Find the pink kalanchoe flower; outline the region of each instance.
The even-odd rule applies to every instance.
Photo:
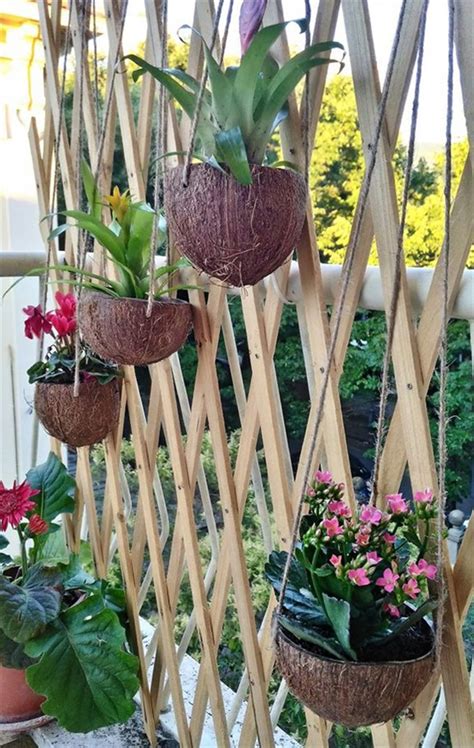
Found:
[[[40,493],[39,490],[32,489],[26,481],[18,485],[15,481],[11,489],[5,488],[4,484],[0,480],[0,527],[2,531],[5,531],[9,525],[14,528],[16,528],[25,515],[36,506],[35,502],[31,501],[31,497]]]
[[[383,606],[383,610],[389,613],[392,617],[397,618],[401,617],[400,616],[400,612],[398,608],[394,605],[389,603],[385,603]]]
[[[253,38],[257,32],[261,24],[267,4],[267,0],[243,0],[241,7],[239,19],[239,31],[241,44],[242,54],[245,54]]]
[[[76,315],[76,298],[74,294],[70,293],[64,294],[58,291],[55,295],[55,299],[61,312],[63,316],[70,320],[74,319]]]
[[[424,504],[428,504],[432,502],[433,498],[433,491],[428,488],[422,491],[417,491],[414,496],[414,501],[418,503]]]
[[[316,494],[316,492],[314,488],[310,487],[309,486],[306,492],[306,495],[310,497],[314,497]]]
[[[417,563],[413,563],[409,565],[408,570],[411,575],[415,577],[418,576],[424,576],[427,578],[432,580],[436,578],[437,570],[436,565],[430,564],[424,559],[420,559]]]
[[[329,558],[329,562],[336,568],[340,567],[342,563],[342,557],[343,556],[334,554]]]
[[[368,551],[366,555],[367,562],[374,565],[378,564],[382,559],[378,554],[376,551]]]
[[[367,576],[366,570],[362,568],[357,569],[353,569],[349,570],[347,575],[349,580],[357,586],[366,586],[370,584],[370,580]]]
[[[363,522],[369,523],[373,525],[378,525],[382,519],[382,512],[378,509],[373,506],[369,505],[369,506],[364,507],[360,513],[360,520]]]
[[[315,473],[315,480],[320,483],[327,484],[331,484],[332,482],[332,474],[328,471],[323,471],[317,470]]]
[[[403,498],[402,494],[395,494],[386,496],[387,501],[391,511],[395,514],[402,514],[408,512],[408,506],[406,502]]]
[[[399,578],[399,575],[394,573],[391,569],[385,569],[383,574],[380,578],[376,580],[376,585],[382,587],[387,592],[393,592],[394,589]]]
[[[360,546],[364,546],[368,544],[370,541],[370,529],[367,530],[363,528],[356,534],[355,538],[356,544]]]
[[[333,517],[335,518],[327,519],[323,520],[322,524],[326,531],[329,538],[333,537],[342,533],[343,529],[339,524],[337,517]]]
[[[336,515],[340,517],[350,517],[352,513],[350,509],[344,501],[330,501],[328,506],[329,511]]]
[[[32,339],[35,337],[40,338],[42,332],[49,334],[52,328],[50,317],[50,313],[45,315],[43,314],[41,305],[35,306],[30,306],[23,308],[23,312],[26,314],[27,318],[24,323],[24,333],[27,338]]]
[[[410,577],[407,582],[402,585],[402,589],[405,594],[410,598],[415,599],[420,592],[416,579]]]
[[[383,534],[383,538],[387,544],[392,545],[395,543],[396,539],[396,535],[386,532]]]

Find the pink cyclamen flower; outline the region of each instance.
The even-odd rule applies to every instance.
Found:
[[[396,539],[396,535],[386,532],[383,534],[383,538],[387,544],[392,545],[395,543]]]
[[[391,511],[395,514],[402,514],[408,512],[408,506],[406,502],[403,498],[402,494],[394,494],[392,495],[388,495],[386,498]]]
[[[329,558],[329,562],[336,568],[340,567],[342,563],[342,557],[343,556],[334,554]]]
[[[408,570],[411,575],[415,577],[418,576],[424,576],[427,578],[432,580],[436,578],[437,568],[435,564],[430,564],[424,559],[420,559],[417,563],[413,563],[409,565]]]
[[[25,515],[36,506],[35,502],[31,501],[31,497],[40,493],[39,490],[32,489],[26,481],[18,485],[15,481],[11,489],[5,488],[4,484],[0,480],[0,526],[2,531],[5,531],[9,525],[14,528],[16,528]]]
[[[385,569],[383,575],[376,581],[376,585],[382,587],[387,592],[393,592],[394,589],[399,578],[399,575],[394,573],[391,569]]]
[[[332,474],[328,471],[323,471],[317,470],[315,473],[315,480],[320,483],[327,484],[331,484],[333,479]]]
[[[59,309],[63,316],[70,320],[75,319],[76,313],[76,298],[74,294],[70,293],[64,294],[58,291],[55,295],[55,299],[58,305]]]
[[[402,589],[405,594],[412,599],[416,599],[416,598],[420,591],[416,579],[410,577],[407,582],[402,585]]]
[[[96,381],[96,377],[93,376],[90,372],[86,371],[81,371],[80,374],[80,381],[85,383],[92,382]]]
[[[343,529],[339,524],[337,517],[333,517],[335,518],[327,519],[323,520],[322,524],[326,531],[329,538],[333,537],[342,533]]]
[[[243,0],[241,7],[239,19],[239,30],[242,54],[245,54],[252,40],[260,27],[266,8],[267,0]]]
[[[347,576],[350,581],[357,586],[366,586],[370,584],[370,580],[367,576],[367,573],[365,569],[360,568],[358,569],[353,569],[349,570]]]
[[[329,511],[335,514],[340,517],[351,517],[351,510],[344,501],[331,501],[328,505]]]
[[[40,535],[48,533],[49,526],[47,522],[39,515],[35,514],[29,519],[28,529],[32,535]]]
[[[389,603],[387,603],[383,605],[383,610],[389,613],[392,617],[397,618],[401,617],[400,616],[400,612],[398,608],[394,605]]]
[[[24,323],[24,333],[27,338],[32,339],[35,337],[40,338],[42,333],[43,332],[47,334],[51,332],[52,327],[50,319],[50,312],[46,315],[43,314],[41,305],[34,306],[30,306],[23,308],[23,312],[26,314],[27,318]]]
[[[364,507],[360,513],[360,518],[362,522],[369,523],[373,525],[378,525],[382,519],[382,512],[378,509],[370,505],[365,507]]]
[[[422,491],[417,491],[414,496],[414,501],[418,503],[424,504],[428,504],[432,502],[433,498],[433,491],[428,488]]]
[[[366,555],[367,562],[372,565],[375,565],[379,563],[382,559],[378,554],[376,551],[368,551]]]

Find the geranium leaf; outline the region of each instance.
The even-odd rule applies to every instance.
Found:
[[[27,669],[27,681],[36,692],[47,696],[42,708],[44,713],[54,716],[63,727],[72,732],[85,732],[128,720],[135,710],[133,698],[139,686],[137,675],[137,658],[124,650],[125,633],[113,611],[104,607],[104,603],[100,594],[94,593],[85,600],[69,609],[38,638],[26,646],[27,655],[42,659]]]
[[[49,584],[45,577],[36,576],[32,574],[29,579],[25,578],[23,586],[13,584],[4,576],[0,574],[0,627],[7,636],[16,642],[23,643],[42,632],[47,624],[55,619],[59,614],[61,598],[60,593]],[[53,574],[51,582],[57,583],[57,575]]]
[[[23,645],[12,640],[0,629],[0,663],[3,667],[19,669],[24,669],[33,663],[33,660],[25,654]]]
[[[32,488],[40,490],[41,494],[37,498],[38,514],[49,523],[62,513],[73,513],[75,506],[74,499],[76,484],[64,465],[54,453],[50,452],[46,462],[29,470],[26,477],[28,483]]]

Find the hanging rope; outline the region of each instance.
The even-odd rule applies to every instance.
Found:
[[[230,0],[226,19],[225,26],[222,38],[221,49],[221,53],[219,61],[219,67],[222,67],[227,43],[228,35],[232,17],[233,12],[234,0]]]
[[[65,127],[64,118],[65,90],[68,54],[70,44],[71,34],[72,4],[70,2],[66,31],[61,83],[59,106],[59,112],[56,138],[54,148],[54,177],[51,195],[50,212],[48,223],[48,233],[51,234],[53,227],[53,216],[57,207],[57,196],[60,172],[60,160],[59,156],[62,137],[62,128]],[[48,239],[47,253],[41,301],[43,311],[46,310],[48,290],[48,283],[50,271],[52,250],[54,242]],[[44,349],[44,331],[42,328],[39,344],[39,356],[42,360]]]
[[[188,186],[192,158],[198,125],[208,77],[208,72],[206,63],[204,61],[204,67],[199,91],[193,118],[191,128],[190,139],[183,169],[183,187]],[[210,52],[212,53],[216,42],[220,20],[224,3],[224,0],[219,0],[219,2],[214,20],[210,46]],[[226,28],[224,32],[225,39],[228,33],[228,28],[230,24],[230,15],[228,15],[226,22]]]
[[[128,0],[123,0],[121,10],[117,42],[113,64],[111,79],[107,92],[99,143],[97,153],[97,159],[94,178],[97,185],[99,177],[103,156],[109,118],[112,106],[115,76],[117,72],[123,35],[125,21],[128,4]],[[79,67],[79,87],[80,113],[82,113],[83,105],[83,83],[84,67],[87,63],[86,55],[87,43],[86,36],[90,21],[90,6],[91,0],[85,0],[81,5],[82,16],[81,27],[81,59]],[[81,271],[79,277],[77,297],[75,352],[74,396],[77,397],[79,393],[80,373],[80,357],[81,353],[80,336],[80,302],[83,286],[83,276]],[[89,235],[85,243],[80,240],[81,232],[79,232],[78,257],[78,267],[80,271],[84,270],[87,256],[93,244],[93,238]],[[79,204],[82,191],[81,170],[82,148],[82,127],[80,127],[78,153],[77,151],[76,168],[77,193]],[[97,70],[95,70],[96,85],[98,86],[98,79]],[[95,64],[97,67],[97,60],[95,55]],[[94,29],[96,28],[94,16]],[[96,94],[98,102],[98,89]],[[86,14],[86,5],[88,10]]]
[[[389,373],[393,347],[394,333],[400,292],[404,251],[404,232],[405,228],[410,186],[413,167],[422,73],[423,65],[426,22],[429,0],[425,0],[422,10],[417,45],[417,62],[415,86],[413,98],[409,141],[405,171],[400,221],[397,239],[397,248],[394,273],[394,283],[387,321],[387,340],[384,354],[382,378],[380,391],[379,410],[377,425],[372,487],[369,503],[374,505],[377,500],[379,479],[385,427],[386,410],[389,390]]]
[[[154,299],[155,251],[159,229],[160,212],[164,205],[164,181],[161,174],[159,157],[166,152],[167,146],[168,103],[164,85],[160,84],[155,137],[155,160],[154,197],[154,213],[148,272],[149,272],[149,289],[146,316],[150,318]],[[167,39],[168,33],[167,29],[168,7],[167,0],[162,0],[161,7],[161,68],[167,68]],[[167,262],[169,265],[168,250],[168,242],[167,245]]]
[[[448,372],[448,334],[449,312],[449,263],[451,230],[450,219],[452,196],[452,130],[453,108],[454,50],[454,33],[455,11],[454,0],[448,0],[448,62],[445,151],[444,219],[445,242],[440,260],[442,264],[442,317],[440,347],[439,423],[438,431],[439,471],[439,496],[437,529],[438,595],[435,650],[438,665],[440,660],[443,634],[443,616],[446,592],[443,582],[443,537],[445,520],[446,494],[446,471],[448,458],[446,437],[447,427],[446,397]]]
[[[360,194],[360,207],[356,215],[353,233],[347,251],[338,303],[334,318],[334,323],[328,353],[326,366],[322,372],[324,374],[311,438],[303,481],[292,531],[290,547],[288,553],[282,580],[282,585],[274,619],[275,627],[279,615],[282,610],[288,579],[292,557],[297,543],[299,528],[302,516],[305,497],[305,491],[309,478],[311,467],[311,457],[316,445],[323,413],[326,394],[330,375],[334,360],[335,351],[352,269],[361,231],[362,223],[368,201],[373,172],[375,167],[379,142],[385,116],[385,112],[402,30],[408,0],[404,0],[400,12],[387,71],[385,83],[379,106],[379,111],[373,141],[369,146],[370,158],[366,171]]]
[[[309,145],[310,102],[310,93],[309,89],[310,77],[310,71],[308,70],[305,76],[304,101],[302,122],[303,130],[304,165],[304,173],[307,186],[309,182],[310,150]],[[305,49],[308,49],[311,43],[311,32],[310,28],[311,16],[311,9],[310,0],[305,0],[305,18],[306,22],[305,37]]]

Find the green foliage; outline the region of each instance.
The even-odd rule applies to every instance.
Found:
[[[28,484],[33,488],[41,492],[37,500],[37,513],[50,524],[60,513],[70,513],[74,511],[75,505],[74,497],[76,485],[74,480],[69,474],[64,465],[54,453],[52,451],[45,462],[29,470],[26,477]]]
[[[288,23],[280,23],[265,27],[257,32],[237,68],[229,67],[223,72],[215,61],[206,43],[202,40],[209,78],[210,88],[205,91],[199,116],[197,130],[200,148],[199,153],[213,163],[225,164],[238,182],[248,185],[252,183],[250,164],[263,162],[267,145],[273,132],[287,115],[287,100],[305,74],[316,66],[329,64],[330,60],[319,55],[335,48],[343,49],[338,42],[326,42],[311,45],[291,59],[280,68],[270,55],[270,49]],[[151,65],[135,54],[127,57],[139,67],[132,74],[135,82],[147,71],[165,87],[190,118],[194,117],[199,91],[199,82],[179,69],[162,69]],[[304,31],[305,22],[298,22]]]

